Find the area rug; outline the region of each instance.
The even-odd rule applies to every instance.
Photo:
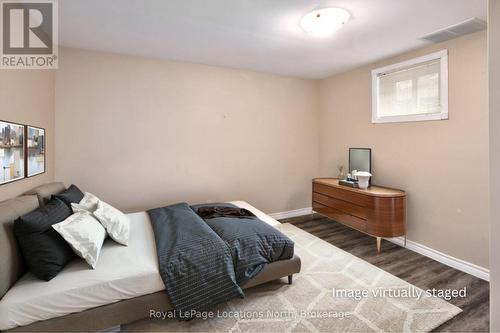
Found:
[[[246,298],[227,302],[211,312],[212,318],[201,318],[182,323],[176,319],[147,319],[126,325],[122,325],[122,331],[177,332],[427,332],[432,330],[461,312],[459,308],[384,271],[290,224],[283,224],[282,231],[295,241],[295,251],[302,261],[302,272],[294,276],[293,285],[288,285],[284,279],[245,290]]]

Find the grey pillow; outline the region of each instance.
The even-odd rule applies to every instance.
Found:
[[[14,223],[13,230],[20,246],[21,251],[28,270],[40,279],[48,281],[55,277],[74,256],[74,252],[64,239],[52,228],[52,225],[63,221],[72,214],[71,209],[63,202],[57,198],[52,198],[43,208],[39,208],[17,219]]]
[[[63,192],[59,194],[54,195],[51,197],[55,197],[63,201],[71,210],[71,204],[74,203],[78,203],[83,199],[84,195],[84,193],[76,186],[72,184],[68,189]]]

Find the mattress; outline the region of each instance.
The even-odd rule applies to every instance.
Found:
[[[55,278],[48,282],[39,280],[29,273],[25,274],[5,295],[0,302],[0,330],[5,330],[19,326],[27,325],[37,321],[45,320],[132,298],[157,292],[166,289],[159,274],[153,230],[146,212],[127,214],[131,221],[131,239],[128,247],[117,244],[108,238],[102,248],[96,269],[92,270],[85,261],[78,258],[69,263]],[[280,223],[243,201],[232,201],[235,205],[249,210],[265,222],[279,229]]]
[[[281,228],[282,224],[273,218],[263,212],[252,206],[248,203],[244,201],[232,201],[228,203],[230,203],[235,205],[241,208],[244,208],[252,212],[256,217],[279,230],[281,230]]]

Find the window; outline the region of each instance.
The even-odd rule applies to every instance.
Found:
[[[372,117],[372,123],[419,121],[448,119],[448,60],[447,49],[429,55],[381,68],[372,71],[373,96]]]

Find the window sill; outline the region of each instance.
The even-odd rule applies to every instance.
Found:
[[[448,113],[441,113],[437,114],[429,114],[401,116],[378,117],[372,119],[372,123],[386,123],[409,122],[429,121],[442,120],[449,120]]]

